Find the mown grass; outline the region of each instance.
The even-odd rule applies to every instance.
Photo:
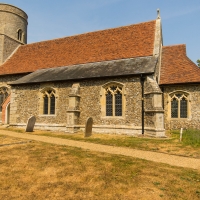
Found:
[[[182,139],[181,143],[185,146],[200,147],[200,130],[192,129],[188,129],[183,131]],[[180,134],[180,132],[178,131],[173,131],[172,133],[178,138]]]
[[[77,148],[73,148],[65,146],[61,146],[38,142],[32,142],[21,145],[13,145],[9,147],[1,147],[0,150],[1,155],[0,160],[1,167],[0,170],[0,199],[8,200],[13,199],[21,200],[34,199],[34,200],[49,199],[53,200],[56,199],[62,200],[66,199],[73,200],[85,199],[100,200],[127,199],[125,200],[144,199],[146,200],[151,199],[189,199],[198,200],[200,197],[200,172],[196,170],[174,167],[164,164],[156,163],[140,159],[136,159],[127,157],[87,151]]]
[[[168,138],[161,138],[139,137],[134,137],[125,135],[103,134],[94,134],[90,137],[84,137],[84,133],[81,132],[74,134],[63,133],[47,131],[36,130],[28,134],[32,134],[45,136],[56,137],[66,139],[81,141],[107,145],[114,146],[125,147],[144,150],[150,151],[154,151],[171,154],[187,156],[192,157],[200,158],[200,130],[184,130],[182,140],[180,143],[179,139],[180,135],[180,131],[171,131],[171,134],[167,133]],[[8,128],[6,130],[16,131],[24,134],[24,129]]]

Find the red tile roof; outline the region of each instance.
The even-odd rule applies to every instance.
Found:
[[[166,46],[162,48],[162,55],[161,70],[160,81],[160,85],[165,84],[194,83],[200,82],[200,70],[195,63],[194,63],[187,57],[186,52],[186,45],[182,44],[183,45]]]
[[[153,55],[155,32],[156,20],[148,22],[133,25],[99,31],[82,34],[64,38],[46,41],[20,46],[17,50],[0,68],[0,75],[7,74],[14,74],[19,73],[32,72],[38,69],[72,65],[79,64],[120,59],[138,57],[149,56]]]

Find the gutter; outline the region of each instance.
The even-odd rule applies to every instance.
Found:
[[[141,112],[142,116],[142,133],[144,136],[144,82],[146,78],[146,77],[141,74],[140,79],[141,84],[142,88],[142,95],[141,93],[142,99],[141,98],[142,103],[142,114]]]

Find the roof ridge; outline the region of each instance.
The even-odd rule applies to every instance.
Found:
[[[167,48],[179,46],[186,46],[186,44],[173,44],[175,45],[171,45],[163,46],[163,48]]]
[[[39,41],[40,42],[35,42],[23,45],[25,46],[35,44],[48,42],[53,41],[60,40],[68,38],[80,36],[89,34],[93,34],[99,32],[104,32],[108,31],[122,28],[126,28],[139,25],[142,24],[148,23],[152,22],[150,23],[156,22],[156,20],[149,20],[151,21],[142,22],[134,24],[131,24],[123,26],[116,27],[104,29],[97,30],[88,32],[86,32],[78,34],[66,36],[58,38],[51,39],[47,40]]]

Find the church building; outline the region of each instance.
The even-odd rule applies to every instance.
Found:
[[[159,11],[155,20],[120,27],[81,34],[73,36],[27,44],[27,35],[28,15],[22,10],[14,6],[0,3],[0,120],[2,124],[8,124],[14,127],[25,127],[28,119],[32,116],[36,117],[35,129],[55,130],[75,133],[80,130],[84,130],[85,124],[88,117],[93,117],[93,131],[99,133],[108,133],[138,135],[143,134],[158,137],[165,137],[165,131],[171,129],[190,128],[200,129],[200,69],[186,56],[186,44],[163,46],[162,26]]]

